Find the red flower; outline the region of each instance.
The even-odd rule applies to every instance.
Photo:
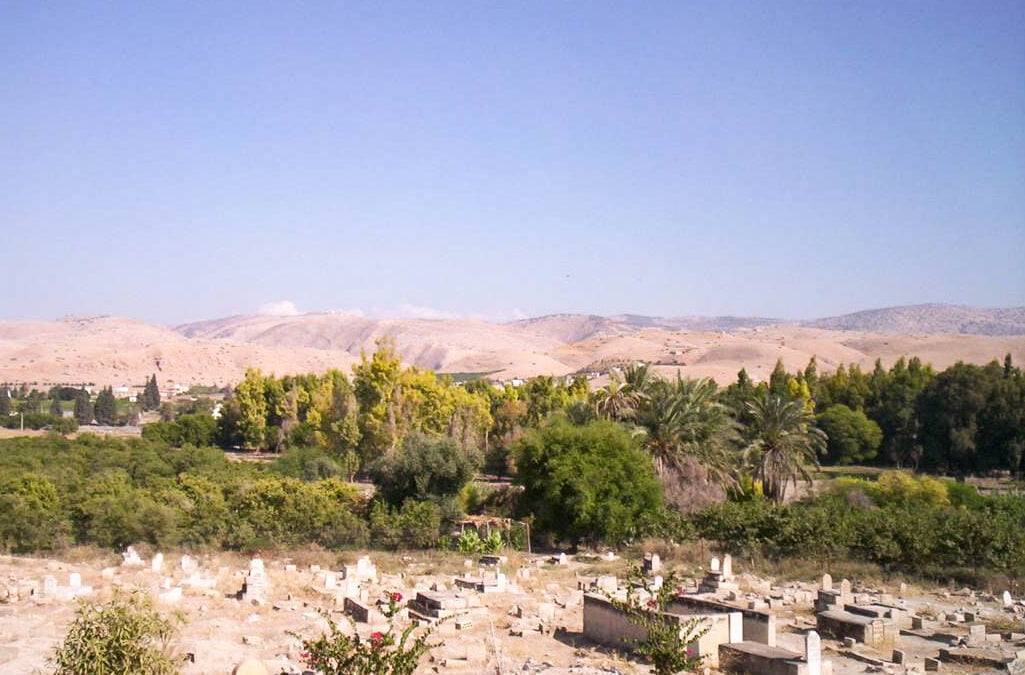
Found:
[[[385,637],[383,633],[379,632],[375,632],[370,635],[369,640],[370,646],[374,649],[380,647],[383,642]]]
[[[403,597],[400,592],[391,592],[390,597],[391,601],[397,603],[402,601]]]

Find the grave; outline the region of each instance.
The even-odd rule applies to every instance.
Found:
[[[850,637],[868,646],[884,652],[891,650],[899,638],[899,630],[891,619],[854,613],[845,610],[833,609],[817,613],[817,628],[819,633],[839,639]]]
[[[619,609],[607,598],[601,595],[590,593],[584,595],[583,630],[585,637],[597,643],[632,652],[638,642],[646,640],[646,630],[630,621],[626,613]],[[704,664],[713,667],[718,665],[720,645],[740,640],[742,636],[742,618],[740,612],[701,614],[695,613],[681,614],[667,611],[662,614],[680,625],[681,632],[692,619],[699,619],[708,631],[689,643],[687,649],[692,656],[705,656]]]
[[[700,583],[698,589],[699,593],[714,593],[734,591],[739,591],[739,585],[733,580],[732,565],[732,558],[728,553],[723,559],[720,568],[720,561],[717,557],[713,557],[710,562],[710,568]]]
[[[123,565],[128,566],[141,566],[145,563],[132,546],[128,546],[122,555],[123,559]]]
[[[645,553],[643,558],[642,567],[644,573],[649,574],[658,574],[662,569],[660,557],[657,553]]]
[[[250,561],[250,567],[241,593],[243,601],[259,604],[266,602],[269,583],[265,572],[263,560],[259,558],[255,558]]]

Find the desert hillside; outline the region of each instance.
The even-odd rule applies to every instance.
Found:
[[[351,368],[363,351],[372,352],[380,339],[390,338],[406,363],[450,373],[488,373],[497,379],[602,371],[611,365],[632,361],[651,362],[659,372],[731,382],[742,366],[756,379],[766,378],[779,358],[790,369],[803,367],[814,354],[824,371],[843,363],[870,368],[877,358],[888,364],[904,355],[916,355],[942,369],[959,360],[981,363],[1010,354],[1018,362],[1025,361],[1025,338],[1018,329],[1024,309],[988,310],[932,305],[881,310],[804,323],[733,317],[680,317],[673,319],[638,316],[555,315],[502,324],[473,320],[377,319],[342,313],[313,313],[296,316],[245,315],[194,323],[171,329],[128,318],[110,317],[70,317],[55,321],[0,321],[0,381],[36,383],[37,387],[88,382],[104,385],[140,385],[153,372],[165,383],[222,385],[240,380],[249,365],[278,374]],[[981,325],[991,332],[1012,334],[982,335]],[[940,325],[950,330],[926,330]],[[846,331],[827,328],[847,325]]]

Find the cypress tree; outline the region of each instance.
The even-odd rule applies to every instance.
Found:
[[[61,406],[60,400],[58,396],[54,396],[50,408],[50,414],[54,416],[59,417],[63,416],[63,410]]]
[[[0,415],[5,416],[10,414],[12,407],[11,399],[6,387],[3,387],[0,391]]]
[[[117,418],[116,401],[111,387],[105,387],[97,397],[94,407],[94,413],[97,423],[104,425],[115,425]]]
[[[76,391],[75,397],[74,414],[74,418],[80,425],[91,424],[93,420],[93,411],[88,392],[84,388]]]
[[[160,393],[155,374],[153,374],[151,378],[147,379],[144,390],[141,402],[143,410],[157,410],[160,406]]]

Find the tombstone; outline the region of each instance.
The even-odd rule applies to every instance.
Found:
[[[133,546],[128,546],[124,553],[122,554],[123,560],[123,564],[127,566],[140,566],[144,564],[143,560],[139,556]]]
[[[830,574],[827,573],[822,575],[821,582],[820,586],[822,591],[828,591],[832,590],[832,578]]]
[[[898,594],[902,596],[906,594],[908,589],[907,585],[905,582],[901,582],[898,589]]]
[[[69,574],[69,588],[76,589],[81,587],[81,575],[76,572]]]
[[[324,586],[325,590],[334,590],[336,587],[336,577],[334,573],[329,571],[330,572],[325,573],[324,582]]]
[[[198,570],[198,560],[192,556],[186,555],[182,555],[179,566],[182,571],[186,573],[191,573]]]
[[[250,569],[246,578],[243,595],[243,599],[249,602],[262,603],[266,601],[266,594],[268,583],[262,559],[255,558],[250,561]]]
[[[710,572],[720,572],[720,561],[718,557],[713,557],[710,562]]]
[[[844,579],[840,583],[840,595],[845,598],[851,596],[852,593],[850,580]]]
[[[151,561],[151,571],[159,573],[162,572],[164,563],[164,557],[162,553],[158,552],[154,556]]]
[[[911,617],[911,622],[912,630],[920,630],[924,629],[924,617],[915,615]]]
[[[722,560],[722,575],[724,580],[728,580],[732,578],[732,557],[730,554],[726,554]]]
[[[297,572],[297,566],[294,564],[286,564],[284,568],[286,573],[293,573]]]
[[[559,554],[557,564],[561,565],[565,565],[568,564],[568,559],[565,553],[563,552]]]
[[[645,553],[642,564],[644,572],[653,574],[661,571],[661,563],[660,556],[656,553]]]
[[[1002,595],[1002,603],[1004,607],[1011,607],[1013,604],[1013,599],[1009,591],[1005,590]]]
[[[48,575],[43,578],[41,594],[43,598],[51,598],[56,594],[57,588],[57,582],[56,578],[50,575]]]
[[[806,638],[805,659],[808,667],[807,670],[808,675],[821,675],[821,641],[820,637],[816,631],[809,631]]]

